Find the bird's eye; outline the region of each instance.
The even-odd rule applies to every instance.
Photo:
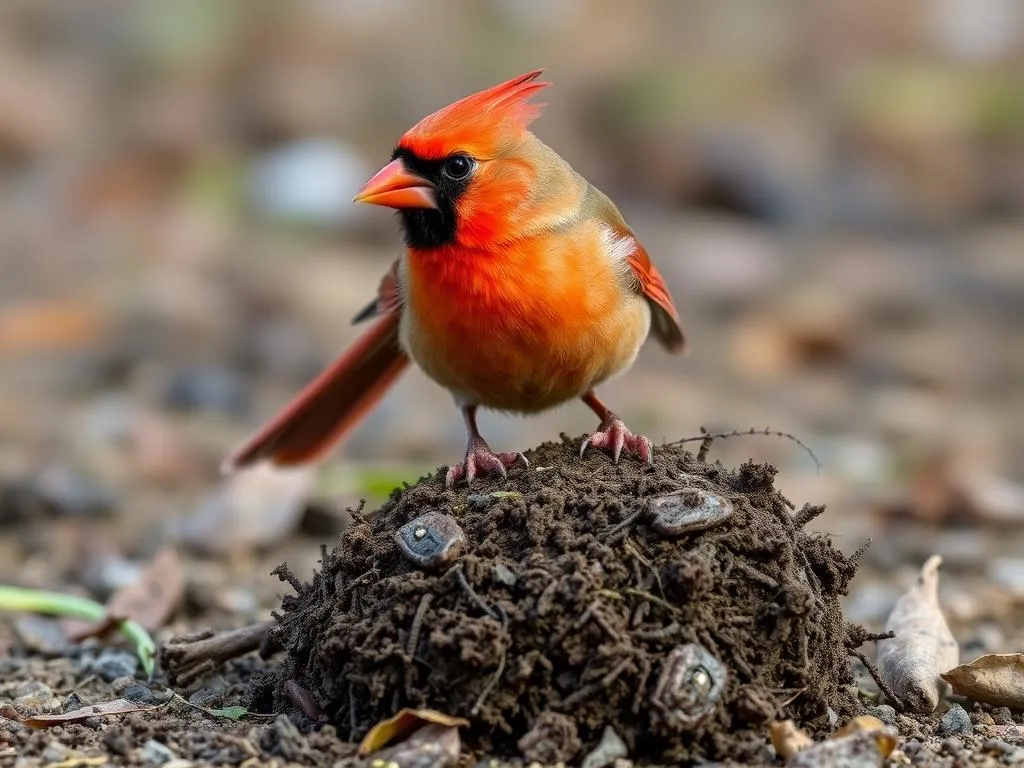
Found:
[[[472,159],[465,155],[458,154],[450,157],[445,161],[443,168],[443,173],[452,180],[460,180],[466,178],[472,170],[474,165]]]

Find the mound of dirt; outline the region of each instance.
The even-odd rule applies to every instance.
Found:
[[[449,491],[440,472],[398,492],[371,518],[357,517],[310,583],[301,583],[283,567],[280,572],[297,590],[285,599],[274,634],[289,656],[274,678],[253,685],[253,708],[294,708],[284,688],[292,680],[309,690],[342,737],[360,739],[373,724],[405,706],[432,708],[471,720],[463,735],[470,749],[549,762],[571,759],[597,744],[606,724],[615,728],[634,758],[661,760],[753,758],[764,751],[767,722],[781,713],[811,727],[825,724],[828,707],[841,714],[856,710],[848,652],[865,634],[843,620],[839,603],[857,567],[824,537],[802,529],[821,508],[796,510],[773,488],[774,468],[748,463],[734,470],[702,461],[681,447],[658,447],[653,468],[627,458],[617,466],[596,450],[580,461],[577,438],[529,451],[530,469]]]

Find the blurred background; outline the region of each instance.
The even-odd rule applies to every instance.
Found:
[[[225,485],[216,472],[223,454],[282,405],[360,332],[349,324],[401,247],[395,220],[384,210],[350,204],[352,195],[389,157],[396,139],[422,116],[465,95],[542,65],[555,85],[534,131],[618,203],[670,284],[692,343],[682,360],[649,346],[629,375],[604,387],[601,394],[632,426],[660,442],[718,430],[772,427],[795,434],[817,453],[822,470],[792,441],[766,436],[717,441],[711,455],[731,464],[751,457],[780,467],[779,485],[794,502],[830,505],[816,524],[849,552],[874,536],[849,614],[877,624],[927,553],[941,551],[952,575],[943,586],[954,619],[970,626],[979,648],[1005,644],[999,627],[1024,596],[1024,87],[1024,7],[1016,0],[862,0],[855,2],[504,0],[117,1],[6,0],[0,14],[0,581],[84,589],[101,596],[128,579],[163,542],[179,540],[185,551],[232,555],[235,571],[208,556],[189,570],[192,603],[258,614],[270,566],[286,558],[301,574],[362,495],[378,502],[393,486],[462,456],[464,427],[447,394],[416,371],[409,374],[331,462],[314,472],[258,473]],[[484,416],[481,429],[497,450],[512,450],[594,428],[591,412],[578,403],[534,419]]]

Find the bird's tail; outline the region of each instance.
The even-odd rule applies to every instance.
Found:
[[[398,343],[399,314],[389,314],[377,322],[344,354],[307,386],[291,403],[254,435],[233,451],[222,464],[222,471],[227,473],[267,459],[277,466],[294,466],[310,463],[324,456],[344,435],[348,433],[377,402],[410,362]]]

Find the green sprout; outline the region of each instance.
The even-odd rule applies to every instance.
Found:
[[[105,622],[108,618],[105,606],[87,598],[53,592],[9,586],[0,586],[0,611],[10,611],[25,612],[75,618],[97,623]],[[143,669],[150,681],[153,677],[157,650],[155,643],[147,631],[136,622],[129,619],[122,619],[114,622],[122,634],[132,642]]]

